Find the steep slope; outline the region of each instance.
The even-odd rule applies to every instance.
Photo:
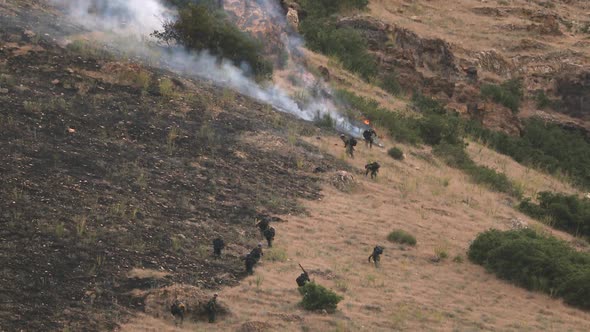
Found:
[[[465,250],[476,234],[491,227],[505,229],[526,224],[542,232],[551,232],[577,246],[585,242],[549,229],[513,210],[514,200],[470,183],[466,175],[442,165],[427,149],[405,146],[406,161],[395,162],[382,150],[359,147],[356,160],[346,160],[338,137],[231,91],[113,55],[90,39],[61,40],[59,34],[90,38],[94,35],[68,24],[36,1],[10,1],[0,4],[0,154],[0,197],[1,253],[0,330],[111,330],[138,331],[217,330],[224,331],[297,330],[583,330],[590,329],[588,313],[563,305],[558,299],[512,287],[465,260]],[[477,162],[504,171],[530,194],[547,189],[578,194],[574,188],[524,167],[473,142],[467,150]],[[306,312],[299,308],[294,279],[299,273],[297,262],[304,264],[314,279],[346,296],[335,315]],[[278,233],[274,250],[268,250],[254,277],[245,277],[242,257],[261,239],[253,223],[259,218],[272,218]],[[405,107],[405,101],[398,100],[334,66],[325,57],[310,54],[310,62],[328,66],[337,84],[371,97],[378,90],[380,103],[392,108]],[[219,290],[222,313],[217,324],[206,325],[201,305]],[[385,236],[396,227],[408,230],[418,238],[418,247],[410,248],[388,243]],[[329,185],[338,170],[349,170],[360,184],[342,193]],[[169,312],[169,304],[177,297],[190,305],[184,326],[176,326]],[[367,161],[377,160],[384,165],[377,181],[366,180],[360,171]],[[382,268],[376,269],[365,261],[375,244],[386,245]],[[223,235],[228,245],[222,260],[211,258],[210,240]],[[436,51],[446,55],[446,43],[441,40]],[[451,256],[436,263],[434,257],[444,252]],[[440,72],[424,77],[437,80]],[[430,63],[426,54],[421,62]]]
[[[477,67],[482,81],[501,81],[516,77],[523,77],[527,100],[532,100],[523,107],[525,116],[544,114],[543,110],[533,101],[540,92],[555,100],[552,110],[566,114],[573,118],[552,118],[558,122],[575,123],[587,128],[588,110],[585,102],[588,97],[588,85],[587,74],[590,70],[590,55],[588,44],[590,40],[588,14],[590,7],[586,1],[537,1],[483,2],[473,0],[449,1],[370,1],[370,16],[393,26],[395,30],[408,30],[423,38],[426,45],[437,40],[447,42],[459,68]],[[456,107],[465,113],[467,107],[464,101],[456,98],[465,94],[470,95],[469,91],[456,81],[455,96]],[[387,59],[387,50],[376,50]],[[407,50],[413,54],[417,51]]]
[[[0,276],[0,330],[112,330],[127,313],[144,308],[144,297],[129,292],[134,289],[158,288],[180,282],[208,289],[235,283],[243,276],[241,254],[256,243],[252,226],[255,220],[269,215],[302,212],[294,197],[319,198],[320,194],[316,176],[297,165],[307,164],[331,168],[332,162],[293,140],[286,149],[261,149],[255,142],[288,142],[287,133],[276,128],[290,127],[290,135],[314,132],[314,128],[233,92],[115,57],[98,45],[80,39],[62,47],[60,34],[81,33],[42,6],[26,2],[1,3],[2,21],[0,28],[0,154],[0,225],[2,272]],[[210,242],[221,234],[230,245],[227,260],[215,261],[210,258]],[[252,136],[252,142],[242,141],[243,136]]]
[[[310,214],[299,216],[283,216],[284,222],[272,224],[278,230],[274,249],[265,249],[266,254],[253,276],[246,278],[239,286],[226,288],[220,292],[220,300],[231,307],[232,313],[216,324],[190,324],[175,328],[169,318],[158,319],[142,316],[122,327],[122,331],[142,331],[150,326],[155,331],[187,331],[197,329],[216,331],[301,331],[324,331],[461,330],[507,331],[536,330],[560,330],[583,331],[590,328],[590,315],[542,294],[527,291],[499,280],[466,260],[465,252],[471,240],[480,232],[490,228],[508,229],[524,225],[573,241],[567,234],[553,231],[515,211],[506,196],[488,192],[486,188],[471,184],[461,172],[443,166],[430,157],[429,151],[403,146],[407,157],[402,163],[389,158],[383,149],[369,150],[360,146],[355,160],[346,160],[357,170],[352,173],[359,184],[343,193],[330,185],[323,186],[324,196],[320,199],[302,202]],[[304,265],[315,281],[334,290],[345,298],[334,315],[306,312],[297,305],[301,298],[294,279],[301,273],[297,263]],[[337,137],[330,135],[308,140],[322,151],[336,157],[343,157],[343,149]],[[410,247],[388,242],[387,235],[394,229],[404,229],[417,237],[417,247]],[[383,166],[376,181],[365,178],[360,171],[367,160],[379,160]],[[376,269],[366,258],[377,243],[386,247],[381,267]],[[530,180],[525,185],[527,190],[542,190],[550,188],[543,176],[530,173]],[[437,252],[445,252],[449,257],[439,262],[434,261]],[[486,149],[478,146],[480,156],[494,157]],[[506,160],[506,168],[519,170],[517,163]]]

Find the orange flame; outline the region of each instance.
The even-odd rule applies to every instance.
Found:
[[[370,121],[367,119],[365,119],[364,122],[366,125],[370,125]]]

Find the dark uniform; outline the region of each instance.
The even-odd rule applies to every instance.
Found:
[[[341,139],[343,140],[347,155],[348,154],[353,160],[354,158],[354,148],[357,144],[358,143],[356,139],[353,137],[346,138],[344,135],[340,135]]]
[[[379,265],[380,257],[380,256],[383,252],[383,247],[379,246],[376,246],[373,251],[373,253],[369,256],[368,260],[370,263],[372,258],[374,262],[376,267]]]
[[[262,217],[264,218],[255,225],[259,228],[259,229],[261,233],[264,233],[265,230],[268,229],[269,225],[269,221],[266,217]]]
[[[245,262],[246,272],[250,275],[254,274],[253,273],[253,268],[256,263],[256,261],[249,253],[245,258]]]
[[[180,301],[179,300],[175,300],[171,306],[170,309],[171,314],[173,315],[175,319],[180,317],[180,321],[181,325],[183,323],[184,315],[186,311],[186,305]]]
[[[376,178],[378,171],[380,167],[380,164],[376,162],[374,162],[366,165],[365,164],[366,175],[365,173],[366,177],[370,172],[371,174],[371,179]]]
[[[214,254],[216,257],[220,257],[221,256],[221,252],[222,250],[225,246],[223,239],[219,238],[217,238],[213,240],[213,244]]]
[[[372,129],[368,129],[363,132],[363,136],[367,145],[371,148],[374,143],[374,141],[377,136],[376,132]]]
[[[259,243],[257,247],[251,250],[253,251],[250,252],[250,256],[254,259],[257,264],[263,255],[262,247],[262,243]]]
[[[303,286],[307,283],[311,281],[310,280],[309,276],[307,272],[304,272],[300,274],[299,277],[296,278],[296,280],[298,287],[302,287]]]
[[[272,227],[268,227],[263,233],[263,234],[266,239],[268,243],[268,247],[272,247],[272,242],[275,236],[275,229]]]
[[[464,70],[467,75],[468,80],[472,83],[476,83],[478,79],[478,71],[476,67],[475,67],[472,66],[465,69]]]
[[[206,305],[207,314],[208,312],[209,323],[214,323],[216,318],[217,308],[217,304],[216,302],[218,294],[214,294],[213,299],[212,297]]]

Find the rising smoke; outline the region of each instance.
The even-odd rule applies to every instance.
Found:
[[[190,52],[183,49],[173,48],[168,51],[159,53],[158,65],[164,66],[188,75],[208,79],[218,85],[229,88],[260,101],[271,105],[277,110],[288,113],[308,121],[328,115],[333,119],[336,129],[359,138],[361,130],[340,113],[332,100],[326,96],[312,98],[303,105],[299,105],[282,89],[275,85],[264,88],[245,75],[243,71],[228,61],[220,61],[206,52]],[[152,32],[162,30],[163,23],[176,17],[177,13],[156,0],[50,0],[59,7],[63,8],[75,22],[92,31],[101,31],[128,42],[115,44],[119,50],[141,57],[154,54],[153,43],[146,42]],[[262,7],[273,20],[282,20],[282,27],[289,29],[276,1],[270,0],[259,0]],[[298,52],[297,48],[301,45],[300,37],[290,32],[285,34],[286,38],[285,44],[291,53]],[[305,75],[312,76],[301,66],[296,66],[298,71],[305,71]]]

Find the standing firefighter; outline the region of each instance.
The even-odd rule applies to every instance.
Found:
[[[213,240],[213,244],[214,256],[217,258],[221,257],[221,252],[222,250],[225,246],[223,239],[222,239],[218,237],[219,238],[217,238]]]
[[[272,241],[274,240],[275,234],[275,229],[272,227],[268,227],[263,233],[263,234],[266,239],[268,243],[268,247],[272,247]]]
[[[183,322],[184,316],[186,312],[186,305],[180,301],[176,299],[172,304],[170,308],[171,313],[175,319],[175,324],[178,317],[180,320],[180,324],[184,323]]]
[[[255,263],[259,263],[258,262],[264,254],[263,255],[262,247],[262,243],[259,243],[257,247],[256,247],[250,252],[250,256],[255,260]]]
[[[365,165],[366,175],[365,173],[366,177],[370,172],[371,176],[371,179],[373,179],[377,177],[377,174],[380,167],[380,164],[376,162],[373,162]]]
[[[373,249],[373,253],[369,256],[368,260],[370,263],[372,258],[376,267],[378,267],[379,266],[380,256],[383,252],[383,250],[384,248],[380,246],[377,246]]]
[[[310,279],[308,274],[301,265],[300,263],[299,265],[303,272],[296,278],[296,280],[298,287],[302,287],[303,286],[307,283],[310,282]]]
[[[209,322],[210,323],[214,323],[216,319],[217,307],[217,302],[216,302],[218,295],[216,292],[214,295],[209,301],[206,305],[206,309],[208,314]]]
[[[344,143],[345,148],[347,155],[349,155],[353,160],[354,158],[354,148],[357,144],[358,143],[356,139],[353,137],[352,136],[347,138],[344,134],[341,134],[341,138]]]
[[[366,145],[368,145],[370,149],[371,148],[375,141],[376,136],[377,138],[377,133],[371,128],[367,129],[363,132],[363,137],[365,141]]]
[[[253,273],[253,268],[256,263],[256,260],[250,255],[252,254],[248,254],[245,258],[245,264],[246,272],[250,275],[254,274]]]

